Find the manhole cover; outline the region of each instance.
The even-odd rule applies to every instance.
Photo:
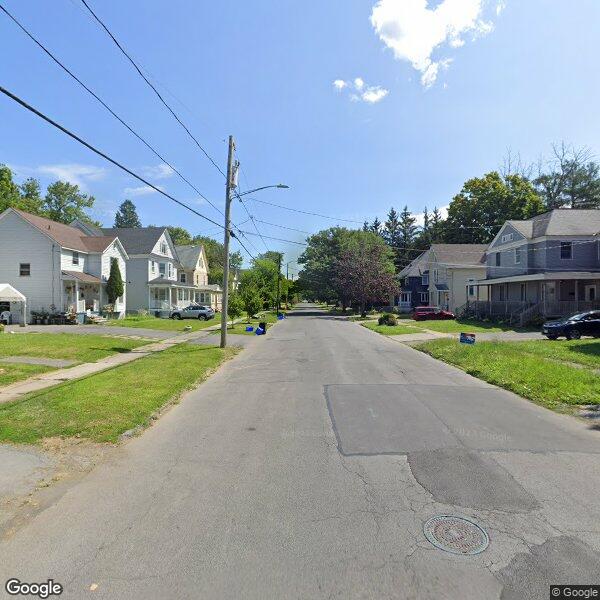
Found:
[[[460,517],[445,515],[440,515],[431,518],[424,524],[424,533],[426,537],[432,544],[438,548],[451,553],[465,555],[474,555],[483,552],[487,547],[489,543],[489,538],[486,532],[479,526],[475,523],[464,518]]]

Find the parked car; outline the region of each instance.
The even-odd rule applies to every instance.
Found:
[[[600,311],[591,311],[587,312],[581,313],[562,319],[543,323],[542,333],[550,339],[553,340],[561,336],[571,339],[578,339],[584,336],[600,337]]]
[[[421,306],[422,307],[415,307],[412,317],[415,320],[434,320],[455,319],[455,316],[452,312],[441,309],[439,307]]]
[[[215,311],[210,307],[203,305],[194,305],[196,304],[187,306],[183,309],[176,309],[171,311],[169,315],[171,319],[202,319],[207,320],[212,319],[215,315]]]

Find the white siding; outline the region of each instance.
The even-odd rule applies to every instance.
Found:
[[[0,283],[8,283],[25,295],[27,299],[28,321],[31,310],[38,311],[44,309],[48,310],[53,303],[57,308],[62,306],[61,294],[62,290],[62,283],[60,277],[60,248],[47,237],[15,213],[9,211],[0,221]],[[19,263],[29,263],[31,267],[31,274],[28,278],[19,276]]]
[[[78,252],[79,258],[78,264],[73,264],[73,251],[62,248],[61,251],[61,269],[67,271],[88,272],[86,262],[87,264],[88,257],[87,253],[80,251]]]

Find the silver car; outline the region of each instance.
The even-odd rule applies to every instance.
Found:
[[[201,319],[208,320],[214,318],[215,312],[211,307],[203,305],[193,304],[181,309],[172,310],[169,316],[172,319]]]

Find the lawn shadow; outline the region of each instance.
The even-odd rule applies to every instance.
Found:
[[[599,360],[599,367],[600,365],[600,341],[596,340],[592,341],[591,340],[578,343],[575,345],[568,346],[568,349],[573,352],[581,353],[590,356],[597,357]]]

